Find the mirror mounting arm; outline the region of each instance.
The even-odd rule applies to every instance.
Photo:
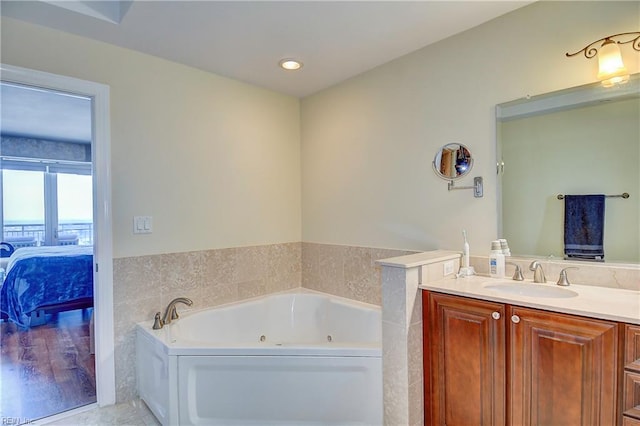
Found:
[[[469,189],[473,189],[474,193],[474,197],[479,198],[483,197],[483,177],[474,177],[474,184],[471,186],[460,186],[456,187],[454,181],[452,180],[448,182],[448,191],[454,190]]]

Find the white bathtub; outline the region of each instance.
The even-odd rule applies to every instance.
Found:
[[[137,365],[139,394],[163,425],[304,425],[378,425],[382,424],[381,314],[378,307],[307,290],[299,289],[294,292],[281,293],[215,308],[181,314],[181,318],[160,330],[152,330],[152,321],[137,324]]]

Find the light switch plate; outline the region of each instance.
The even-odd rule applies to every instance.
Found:
[[[134,216],[133,221],[133,234],[151,233],[153,229],[153,220],[152,216]]]

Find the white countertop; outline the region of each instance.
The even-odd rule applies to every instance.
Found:
[[[568,287],[560,287],[575,292],[578,296],[557,298],[551,297],[537,297],[501,292],[485,288],[486,285],[502,283],[507,284],[558,287],[555,283],[535,284],[530,280],[516,281],[509,279],[499,279],[476,275],[463,278],[449,278],[420,285],[421,289],[456,295],[509,304],[583,316],[629,323],[640,325],[640,292],[636,291],[603,287],[572,284]]]
[[[390,258],[378,260],[376,260],[376,263],[382,266],[404,268],[404,269],[450,260],[462,257],[460,252],[444,250],[431,250],[433,251],[422,252]]]

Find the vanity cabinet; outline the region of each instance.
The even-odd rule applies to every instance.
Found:
[[[423,291],[425,398],[425,425],[615,425],[617,408],[619,351],[619,327],[617,323],[432,292]]]

